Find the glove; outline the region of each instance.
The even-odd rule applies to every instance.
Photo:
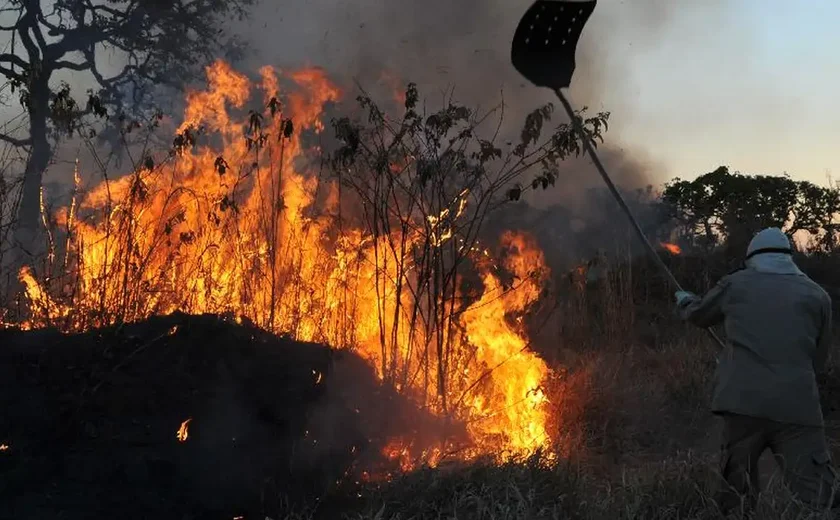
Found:
[[[678,309],[699,298],[695,294],[687,291],[675,291],[675,298]]]

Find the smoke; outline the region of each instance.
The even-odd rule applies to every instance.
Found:
[[[253,47],[253,66],[270,64],[293,68],[308,64],[326,68],[335,79],[351,85],[354,80],[368,90],[393,88],[392,78],[416,83],[429,106],[438,106],[446,92],[453,92],[456,101],[471,107],[490,108],[504,98],[507,135],[515,136],[526,114],[542,104],[555,101],[551,92],[528,85],[509,64],[510,38],[529,3],[500,0],[397,0],[381,1],[315,0],[290,6],[286,3],[264,2],[256,8],[248,27],[242,30]],[[633,104],[640,86],[631,73],[633,61],[662,43],[669,29],[684,17],[713,16],[725,2],[697,0],[639,0],[632,2],[601,0],[584,32],[577,51],[577,68],[570,95],[577,107],[588,106],[589,112],[612,111],[611,129],[602,148],[603,159],[619,184],[630,189],[661,181],[660,166],[652,162],[645,150],[630,149],[621,145],[621,126],[633,117]],[[601,182],[589,164],[572,160],[557,189],[529,198],[531,203],[540,206],[572,201],[576,194]]]
[[[526,114],[544,103],[557,102],[552,93],[528,84],[509,63],[510,39],[529,2],[512,2],[505,0],[359,0],[315,0],[304,2],[276,2],[264,0],[253,7],[251,19],[242,22],[232,21],[229,29],[252,47],[237,69],[253,72],[265,64],[290,69],[306,66],[324,67],[334,80],[352,89],[355,82],[373,93],[388,96],[408,82],[417,83],[424,101],[431,109],[439,107],[448,93],[458,102],[481,111],[505,102],[505,135],[515,140]],[[569,97],[577,107],[587,106],[590,112],[611,111],[610,127],[600,153],[618,184],[633,189],[665,179],[661,166],[649,157],[647,151],[625,145],[622,130],[633,119],[638,93],[645,86],[641,81],[656,82],[656,78],[638,79],[633,73],[633,64],[659,45],[669,44],[669,31],[685,19],[715,20],[725,3],[721,0],[601,0],[584,31],[577,50],[577,68]],[[528,202],[541,207],[574,201],[579,192],[601,183],[588,161],[570,160],[557,188],[528,197]],[[72,80],[79,88],[86,87],[81,79]],[[557,112],[555,120],[562,121],[566,116]]]
[[[265,64],[288,70],[312,65],[326,69],[331,78],[350,90],[348,97],[352,101],[355,82],[386,103],[408,82],[415,82],[428,109],[437,109],[450,93],[458,103],[485,111],[505,100],[503,136],[515,141],[527,113],[546,103],[557,101],[550,91],[532,86],[519,76],[509,61],[510,39],[529,2],[510,2],[506,0],[359,0],[313,0],[305,2],[275,2],[264,0],[254,7],[251,18],[228,27],[252,47],[243,62],[234,64],[239,71],[254,73]],[[687,19],[699,32],[709,28],[703,22],[723,17],[723,0],[600,0],[582,35],[577,51],[577,68],[569,95],[576,107],[588,107],[588,113],[610,111],[610,127],[598,152],[617,185],[630,190],[659,184],[669,176],[648,150],[628,144],[627,128],[634,119],[641,90],[657,81],[655,77],[640,78],[633,66],[661,45],[669,45],[677,29],[684,32]],[[585,193],[604,184],[587,158],[569,159],[554,187],[526,195],[528,205],[541,209],[559,205],[571,211],[570,219],[586,221],[590,230],[594,221],[602,219],[602,208],[593,207]],[[80,145],[64,152],[65,167],[53,167],[47,182],[57,177],[65,185],[73,159],[82,155],[83,173],[88,174],[94,162]],[[555,112],[555,123],[565,121],[565,115]],[[128,164],[116,164],[117,168],[128,170]]]
[[[317,0],[293,5],[265,2],[257,7],[247,29],[243,30],[254,50],[247,68],[268,64],[290,69],[309,65],[324,67],[337,82],[352,87],[355,81],[370,92],[387,95],[395,88],[394,79],[417,84],[423,101],[432,109],[437,108],[449,92],[457,102],[472,108],[488,109],[505,100],[504,135],[515,141],[527,113],[548,102],[556,103],[555,122],[567,121],[551,91],[534,87],[521,78],[510,63],[510,42],[518,22],[530,3],[501,0],[399,0],[377,1]],[[610,111],[610,126],[598,153],[617,185],[629,191],[661,183],[667,175],[647,150],[625,144],[623,130],[633,119],[639,93],[646,81],[655,82],[657,78],[638,78],[633,64],[674,37],[672,33],[686,21],[712,20],[723,15],[721,0],[601,0],[584,30],[577,51],[577,67],[569,95],[574,106],[588,108],[588,114]],[[553,188],[527,194],[525,207],[504,212],[488,222],[488,236],[510,226],[510,217],[518,213],[522,223],[544,221],[566,231],[540,241],[548,257],[565,257],[564,265],[598,249],[591,239],[602,235],[597,229],[615,228],[616,212],[592,202],[591,189],[601,189],[604,184],[588,158],[570,158]],[[552,256],[551,249],[575,250]],[[555,242],[562,234],[561,247]]]

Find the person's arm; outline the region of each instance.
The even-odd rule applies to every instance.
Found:
[[[729,284],[729,278],[723,278],[716,285],[701,298],[696,297],[684,303],[679,309],[682,319],[700,327],[708,327],[716,324],[722,321],[724,317],[722,310],[723,304]]]
[[[814,369],[818,374],[824,370],[832,341],[832,306],[830,297],[826,297],[825,302],[822,307],[822,324],[817,343],[817,348],[814,360]]]

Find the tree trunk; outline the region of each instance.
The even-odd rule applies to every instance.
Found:
[[[30,104],[28,108],[31,142],[31,150],[25,167],[23,188],[15,234],[16,244],[19,251],[19,267],[34,261],[44,252],[45,246],[43,242],[43,228],[41,220],[41,189],[43,175],[50,161],[52,152],[48,137],[49,95],[49,74],[44,74],[30,85]]]

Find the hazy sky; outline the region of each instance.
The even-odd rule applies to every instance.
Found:
[[[840,31],[837,24],[840,19],[840,2],[833,0],[804,0],[800,2],[773,0],[730,0],[727,11],[718,10],[713,13],[723,25],[715,29],[710,17],[681,17],[668,27],[658,47],[635,57],[632,62],[632,117],[622,124],[622,137],[629,142],[642,146],[663,162],[671,175],[706,171],[719,163],[750,173],[780,173],[785,170],[795,177],[825,183],[827,170],[840,180]],[[604,104],[608,107],[612,92],[606,92]],[[623,114],[617,110],[614,117],[621,119]],[[619,95],[629,99],[625,90]]]
[[[835,0],[600,0],[578,49],[579,64],[571,94],[576,102],[612,112],[609,141],[648,164],[647,178],[659,182],[676,176],[690,178],[724,164],[746,173],[779,174],[786,171],[795,177],[825,184],[827,169],[840,179],[840,153],[835,147],[840,141],[840,96],[836,94],[840,79],[840,2]],[[523,84],[507,61],[510,37],[529,0],[357,0],[275,1],[261,6],[251,34],[261,34],[263,24],[273,27],[260,43],[262,61],[293,64],[301,61],[356,73],[366,64],[395,70],[407,80],[457,84],[469,94],[471,84],[496,93],[504,87],[520,113],[552,98],[551,94]]]
[[[723,164],[746,173],[779,174],[786,171],[794,177],[825,184],[827,171],[840,180],[840,97],[837,93],[840,82],[840,1],[827,0],[600,0],[578,48],[578,67],[570,94],[574,103],[612,112],[608,142],[618,153],[607,159],[617,170],[628,163],[655,184],[677,176],[689,179]],[[502,90],[510,107],[509,116],[519,118],[539,104],[553,100],[552,93],[524,84],[508,61],[510,38],[530,0],[263,0],[243,33],[256,47],[249,69],[268,63],[282,67],[323,66],[336,76],[353,77],[369,87],[386,70],[426,88],[420,92],[435,94],[435,89],[456,86],[465,104],[494,102]],[[73,81],[82,93],[89,85],[81,76]]]

